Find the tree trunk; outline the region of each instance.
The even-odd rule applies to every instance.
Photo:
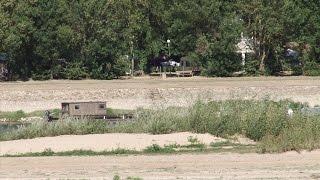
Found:
[[[260,62],[259,71],[263,73],[265,72],[265,63],[266,53],[265,49],[264,49],[262,54]]]

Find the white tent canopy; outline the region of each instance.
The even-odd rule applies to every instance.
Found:
[[[246,54],[250,53],[254,53],[253,42],[252,44],[252,39],[244,37],[242,32],[241,35],[241,39],[240,41],[236,46],[237,49],[236,52],[241,54],[242,56],[242,64],[244,67],[245,63]]]

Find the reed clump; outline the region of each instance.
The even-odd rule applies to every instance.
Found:
[[[284,101],[276,102],[269,100],[261,100],[257,101],[251,100],[229,100],[225,101],[215,101],[207,103],[199,101],[190,107],[186,108],[180,107],[174,107],[154,110],[146,109],[137,109],[134,113],[135,121],[124,123],[119,123],[115,125],[111,125],[102,120],[79,119],[67,118],[53,123],[41,122],[36,122],[9,132],[0,133],[0,141],[20,139],[26,139],[38,137],[66,135],[101,134],[106,133],[140,133],[163,134],[178,132],[182,132],[209,133],[221,137],[228,137],[237,134],[243,135],[257,142],[261,152],[280,152],[292,150],[298,151],[304,149],[311,150],[320,148],[320,116],[315,114],[311,115],[302,113],[301,109],[307,105],[290,101]],[[293,109],[294,113],[290,117],[287,113],[289,108]]]

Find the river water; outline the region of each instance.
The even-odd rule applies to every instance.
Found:
[[[0,133],[6,132],[10,131],[15,130],[22,126],[24,126],[27,124],[15,124],[9,123],[11,124],[0,124]]]

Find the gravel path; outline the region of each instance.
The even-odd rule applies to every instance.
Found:
[[[235,154],[231,153],[221,154],[193,154],[171,155],[141,156],[116,156],[78,157],[48,157],[26,158],[0,158],[0,179],[102,179],[112,179],[114,175],[119,174],[122,178],[133,177],[139,177],[146,180],[151,179],[190,179],[194,180],[221,179],[320,179],[320,151],[314,151],[312,152],[305,152],[300,154],[293,152],[281,154]]]

